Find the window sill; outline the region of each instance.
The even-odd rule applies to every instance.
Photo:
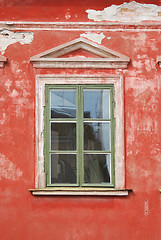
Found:
[[[29,189],[30,192],[35,196],[118,196],[123,197],[128,196],[129,192],[133,190],[129,189],[122,189],[98,188],[65,188],[61,187],[63,188],[52,188],[34,189]]]

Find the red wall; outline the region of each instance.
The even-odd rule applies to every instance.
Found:
[[[96,0],[81,0],[83,1],[73,0],[68,1],[66,0],[10,0],[0,0],[0,21],[22,21],[20,20],[30,21],[77,21],[75,22],[82,21],[88,21],[87,17],[87,13],[85,12],[87,9],[102,10],[107,7],[113,5],[111,4],[119,5],[125,2],[133,2],[130,0],[125,1],[121,0],[100,0],[102,1]],[[154,4],[161,6],[160,0],[138,0],[139,3]],[[66,19],[65,16],[69,11],[71,15],[71,19]]]
[[[0,240],[28,240],[32,239],[61,240],[119,240],[157,240],[161,239],[161,194],[159,190],[161,186],[161,70],[157,64],[157,56],[161,54],[161,34],[159,30],[118,30],[101,31],[106,36],[102,41],[102,45],[126,55],[132,60],[130,64],[126,70],[72,70],[68,69],[54,70],[35,70],[30,62],[30,57],[49,49],[77,38],[86,31],[78,31],[27,30],[34,33],[34,40],[29,44],[16,43],[9,45],[4,54],[8,59],[8,63],[0,71],[0,201]],[[100,75],[123,74],[125,81],[125,133],[126,187],[134,191],[127,197],[51,197],[35,197],[27,190],[35,187],[35,163],[36,159],[35,142],[35,77],[37,73],[75,74],[93,74]],[[1,21],[9,20],[56,21],[56,11],[59,9],[59,20],[65,21],[64,13],[70,5],[73,14],[79,14],[77,19],[73,17],[71,21],[88,21],[85,9],[97,9],[107,7],[106,0],[100,3],[92,1],[84,1],[81,7],[81,2],[69,1],[44,1],[34,2],[36,1],[21,1],[10,1],[4,4],[1,0],[0,17]],[[160,1],[148,1],[144,3],[155,3]],[[123,1],[117,1],[118,5]]]

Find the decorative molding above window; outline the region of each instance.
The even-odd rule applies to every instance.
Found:
[[[3,56],[0,56],[0,68],[2,68],[7,61],[7,58]]]
[[[107,69],[105,68],[118,69],[116,68],[122,69],[126,68],[130,61],[129,57],[128,57],[105,47],[83,38],[79,38],[74,40],[46,51],[34,56],[30,58],[30,61],[33,65],[33,67],[38,68],[102,68]],[[81,50],[83,53],[87,53],[84,55],[80,55]],[[79,54],[75,54],[75,53],[79,53]]]

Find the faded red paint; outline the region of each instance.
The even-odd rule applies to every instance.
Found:
[[[93,70],[51,69],[35,70],[28,60],[33,56],[54,47],[80,37],[84,31],[69,31],[35,30],[32,44],[23,44],[17,43],[9,45],[4,55],[8,58],[8,63],[0,71],[0,161],[3,172],[0,176],[0,240],[37,240],[44,239],[49,240],[53,239],[60,240],[95,240],[99,239],[104,240],[161,240],[161,194],[159,190],[161,186],[161,70],[156,62],[157,56],[161,54],[161,33],[157,31],[102,31],[106,37],[102,40],[102,45],[119,52],[130,57],[131,62],[126,70]],[[123,74],[125,81],[125,130],[126,174],[126,188],[133,189],[133,193],[130,193],[128,197],[34,197],[27,189],[35,187],[35,162],[36,158],[35,143],[35,74],[89,74],[104,75]],[[22,1],[0,1],[0,20],[56,21],[58,16],[58,21],[88,21],[85,10],[90,8],[100,10],[109,5],[114,1],[85,1],[85,3],[72,1],[41,1],[37,2],[26,0]],[[71,20],[65,19],[65,14],[70,7]],[[147,1],[138,2],[156,4],[161,5],[160,1]],[[118,5],[124,1],[117,1]],[[18,174],[19,169],[23,174]],[[14,177],[10,177],[11,171]]]

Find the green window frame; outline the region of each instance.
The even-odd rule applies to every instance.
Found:
[[[114,84],[96,85],[85,85],[81,84],[77,85],[63,85],[59,84],[55,85],[49,84],[45,84],[45,115],[44,128],[45,132],[44,151],[45,161],[46,183],[47,187],[111,187],[115,187],[115,180],[114,165],[115,161],[114,157],[115,147],[114,141],[115,131],[114,106]],[[107,118],[104,117],[100,118],[89,118],[84,116],[84,94],[86,90],[87,92],[92,91],[99,91],[102,90],[108,90],[109,94],[109,103],[107,106],[109,113],[109,117]],[[51,93],[55,91],[74,91],[76,95],[76,117],[63,117],[63,118],[51,116]],[[109,136],[110,141],[109,145],[109,149],[83,149],[89,147],[85,147],[85,133],[83,125],[86,125],[89,129],[89,125],[94,126],[98,125],[98,129],[94,132],[98,132],[100,125],[109,126]],[[52,159],[53,156],[55,156],[55,160],[59,156],[64,156],[65,159],[71,158],[71,159],[75,157],[75,172],[76,174],[74,182],[60,182],[52,180],[52,172],[51,168],[53,169],[51,162],[57,161]],[[55,126],[59,126],[60,129],[61,124],[65,126],[65,124],[69,126],[76,125],[75,142],[76,142],[75,149],[54,149],[50,146],[54,146],[54,136],[52,139],[52,133]],[[101,176],[98,181],[93,176],[93,180],[89,180],[85,181],[86,172],[92,172],[92,169],[89,170],[92,160],[86,160],[91,157],[95,162],[99,162],[98,164],[100,167],[100,160],[103,167],[102,161],[109,161],[110,165],[108,171],[110,180],[101,181]],[[84,169],[87,162],[87,171]],[[70,127],[65,128],[70,130]],[[102,132],[104,129],[102,126]],[[88,135],[86,138],[88,139]],[[89,178],[91,178],[91,174]]]

